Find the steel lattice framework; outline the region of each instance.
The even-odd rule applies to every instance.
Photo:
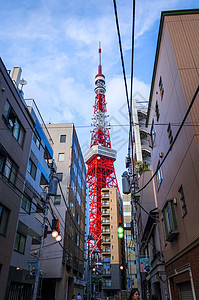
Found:
[[[85,160],[88,166],[87,173],[87,180],[89,191],[90,204],[89,211],[89,233],[95,240],[90,242],[90,249],[93,250],[97,246],[101,253],[101,188],[117,188],[119,193],[119,190],[114,167],[114,162],[116,158],[116,151],[111,149],[111,144],[109,130],[109,126],[107,120],[107,112],[105,96],[106,89],[105,86],[105,77],[102,73],[101,56],[101,46],[99,43],[99,60],[98,73],[95,77],[95,90],[96,98],[95,96],[94,114],[92,120],[92,128],[93,126],[91,137],[90,149],[85,156]]]

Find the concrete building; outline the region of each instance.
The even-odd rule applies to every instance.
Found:
[[[134,135],[134,143],[135,147],[134,148],[134,157],[135,161],[144,162],[146,162],[150,168],[151,162],[151,152],[150,150],[148,136],[148,132],[146,127],[147,109],[148,101],[146,100],[139,101],[134,99],[133,102],[132,112],[133,116],[134,128],[133,127]]]
[[[158,211],[157,200],[155,188],[155,183],[153,179],[140,193],[139,201],[136,205],[137,234],[137,240],[139,251],[139,261],[141,281],[141,287],[142,299],[148,299],[148,297],[154,294],[161,300],[167,300],[169,295],[166,278],[165,266],[164,263],[165,263],[162,249],[161,236],[161,224],[159,220]],[[151,179],[152,175],[152,171],[144,171],[139,179],[139,187],[140,189]]]
[[[13,247],[16,247],[16,243],[14,244],[18,218],[21,202],[22,195],[25,187],[25,179],[29,156],[29,152],[33,134],[34,122],[21,99],[18,87],[18,80],[16,84],[14,83],[0,58],[0,132],[0,203],[0,285],[0,300],[4,299],[11,261],[13,251]],[[21,251],[23,249],[26,239],[27,231],[22,239],[19,241],[18,245]]]
[[[122,219],[122,202],[121,198],[118,193],[117,189],[113,188],[103,188],[101,191],[101,256],[101,260],[103,265],[102,272],[102,297],[113,297],[119,295],[121,292],[121,290],[126,290],[126,279],[125,256],[124,239],[118,238],[118,234],[117,230],[120,224],[123,224]]]
[[[9,275],[7,285],[6,299],[17,299],[17,297],[22,297],[28,300],[31,296],[34,288],[35,276],[30,271],[31,265],[37,263],[40,255],[39,250],[41,241],[42,241],[44,217],[43,205],[41,198],[43,187],[49,184],[50,167],[52,162],[53,152],[49,141],[53,142],[49,134],[34,100],[31,100],[23,100],[23,104],[26,108],[34,123],[34,133],[31,129],[32,135],[30,149],[27,149],[29,159],[28,161],[23,189],[17,225],[16,228],[15,239],[12,256],[10,264]]]
[[[132,223],[132,209],[131,198],[131,194],[126,194],[128,195],[123,195],[123,208],[124,228],[125,248],[126,259],[127,269],[127,285],[129,291],[132,287],[137,288],[137,276],[136,263],[135,246],[132,229],[133,224]]]
[[[50,200],[50,207],[48,217],[50,224],[53,219],[59,219],[59,227],[62,240],[60,243],[56,243],[53,237],[49,234],[44,241],[42,260],[42,295],[43,299],[54,299],[58,300],[65,299],[71,299],[73,294],[80,292],[82,298],[85,286],[84,277],[84,248],[85,226],[86,178],[86,169],[80,146],[78,140],[76,132],[73,124],[48,124],[47,126],[54,143],[53,145],[54,159],[57,166],[57,173],[59,177],[58,195]]]
[[[158,208],[162,229],[163,250],[165,261],[166,273],[172,299],[199,299],[199,228],[198,224],[199,206],[198,200],[199,188],[199,146],[198,131],[199,109],[198,105],[199,101],[198,91],[199,67],[198,43],[199,39],[199,9],[194,10],[186,10],[162,12],[151,87],[147,120],[147,124],[150,134],[152,150],[152,164],[156,179],[156,187]]]

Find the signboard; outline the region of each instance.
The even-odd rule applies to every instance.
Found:
[[[30,275],[35,276],[38,270],[38,262],[29,262],[28,265],[29,263],[29,267]]]
[[[151,269],[151,262],[150,258],[140,258],[140,272],[149,272]]]

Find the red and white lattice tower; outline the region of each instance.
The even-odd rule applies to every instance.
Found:
[[[89,233],[95,240],[90,242],[90,249],[92,250],[97,246],[101,253],[101,188],[117,188],[119,193],[119,190],[114,167],[114,162],[116,159],[116,151],[111,148],[111,144],[109,131],[108,127],[107,112],[105,96],[106,89],[105,84],[105,77],[102,73],[101,56],[101,45],[99,42],[99,60],[98,73],[95,77],[95,97],[94,114],[92,120],[92,127],[91,142],[89,151],[86,153],[85,158],[86,164],[88,165],[87,176],[87,180],[89,191],[90,204],[89,205]]]

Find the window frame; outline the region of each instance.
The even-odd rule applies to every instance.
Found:
[[[167,200],[162,211],[163,217],[163,229],[164,227],[165,240],[171,242],[178,234],[179,233],[177,223],[177,218],[175,209],[175,205],[173,199],[169,199],[171,200]]]
[[[167,133],[169,142],[169,145],[171,145],[173,141],[173,136],[171,127],[171,123],[169,122],[167,129]]]
[[[26,194],[23,194],[22,199],[21,208],[28,214],[30,214],[32,205],[32,201],[30,197]],[[26,204],[30,203],[29,204],[29,205]]]
[[[54,205],[60,205],[61,203],[61,195],[58,195],[54,196]],[[59,202],[58,200],[59,198]],[[56,199],[57,199],[57,200],[56,201]]]
[[[17,165],[14,161],[9,155],[2,145],[0,143],[0,172],[11,184],[15,185],[16,183],[17,178],[18,170],[19,169]]]
[[[164,91],[163,80],[162,82],[162,78],[160,75],[159,85],[160,97],[161,95],[161,100],[163,100]]]
[[[66,143],[66,135],[60,135],[60,143]]]
[[[162,168],[158,166],[160,166],[160,161],[159,159],[158,164],[156,170],[158,169],[157,174],[156,172],[156,177],[157,189],[159,190],[163,180],[163,177]]]
[[[153,118],[150,132],[150,146],[153,148],[155,144],[156,136],[156,132],[154,124],[154,120]]]
[[[40,149],[41,142],[41,138],[38,133],[36,129],[35,128],[33,135],[33,140],[35,143],[38,149]]]
[[[10,211],[6,206],[1,203],[0,204],[0,235],[2,236],[6,236],[6,234],[8,226],[9,221]],[[2,226],[3,222],[6,225]],[[2,228],[3,226],[3,230]]]
[[[36,179],[37,169],[37,167],[34,163],[30,157],[29,160],[27,170],[28,172],[34,180]]]
[[[26,242],[27,236],[26,236],[23,234],[17,231],[15,238],[14,247],[14,251],[15,251],[21,254],[24,254],[26,245]],[[18,237],[19,239],[17,242]],[[22,246],[22,251],[21,249]],[[23,242],[22,240],[23,238]]]
[[[63,152],[59,153],[58,154],[58,162],[63,162],[65,159],[65,153],[61,153]],[[63,155],[63,159],[61,161],[60,159],[61,155]]]
[[[178,191],[178,193],[180,201],[181,209],[182,217],[184,217],[187,213],[187,207],[185,198],[184,193],[183,186],[181,185]]]
[[[17,115],[14,110],[10,104],[8,100],[6,100],[3,111],[2,116],[2,118],[9,130],[12,134],[15,139],[22,148],[24,143],[25,138],[25,134],[26,132],[19,119]],[[6,114],[5,112],[5,108],[8,103],[8,109]]]

